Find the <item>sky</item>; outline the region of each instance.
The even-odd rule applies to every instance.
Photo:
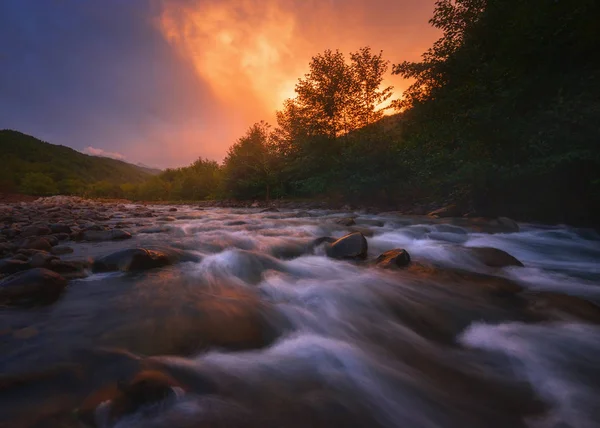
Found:
[[[367,45],[392,62],[415,61],[440,35],[427,23],[433,12],[434,0],[0,0],[0,129],[16,129],[52,143],[65,145],[88,154],[106,156],[162,168],[188,165],[199,157],[221,161],[230,146],[255,122],[262,120],[274,123],[275,112],[285,99],[293,96],[295,83],[307,72],[310,57],[327,49],[338,49],[346,54]],[[385,83],[393,85],[396,99],[409,83],[389,73]]]

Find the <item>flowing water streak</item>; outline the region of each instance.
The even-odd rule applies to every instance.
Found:
[[[217,396],[191,393],[120,419],[116,427],[285,426],[453,428],[464,427],[595,427],[600,423],[600,370],[595,362],[600,350],[600,327],[579,323],[526,323],[513,301],[469,287],[456,289],[445,278],[384,271],[369,264],[332,260],[309,244],[319,236],[340,237],[352,230],[335,223],[335,219],[353,214],[324,211],[260,213],[255,210],[214,209],[199,211],[180,208],[175,221],[160,221],[159,233],[137,233],[134,243],[145,246],[168,244],[195,253],[200,260],[174,266],[165,281],[156,273],[141,277],[155,287],[175,287],[174,278],[211,294],[224,286],[258,291],[263,301],[274,305],[278,314],[279,338],[265,349],[234,352],[211,350],[192,357],[160,357],[172,370],[186,370],[190,378],[209,379],[219,386]],[[508,278],[529,289],[557,291],[600,301],[600,237],[595,233],[562,226],[550,227],[523,225],[520,233],[488,234],[425,219],[358,213],[357,225],[373,233],[368,239],[370,260],[388,249],[405,248],[417,262]],[[522,261],[526,266],[491,270],[461,248],[483,246],[502,248]],[[93,276],[80,283],[98,289],[121,275],[123,282],[135,280],[119,274]],[[112,249],[109,244],[77,248],[72,258],[94,251],[102,255]],[[537,396],[551,408],[541,412]],[[146,293],[156,293],[150,285]]]

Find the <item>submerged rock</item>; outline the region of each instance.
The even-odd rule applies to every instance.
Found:
[[[600,306],[590,301],[580,297],[551,292],[531,292],[526,295],[527,300],[529,301],[528,310],[533,314],[544,319],[567,321],[580,321],[600,324]]]
[[[465,247],[466,251],[480,262],[489,267],[500,268],[513,266],[524,267],[523,263],[505,251],[496,248],[488,247]]]
[[[341,259],[365,259],[367,255],[368,247],[367,241],[364,235],[359,232],[355,232],[338,239],[325,247],[327,256],[332,258]]]
[[[58,223],[56,224],[51,224],[49,227],[51,231],[52,234],[69,234],[72,232],[71,227],[65,224]]]
[[[50,270],[41,268],[37,268],[14,274],[6,278],[0,282],[0,302],[5,303],[10,305],[14,304],[31,303],[48,303],[57,299],[67,284],[67,280],[60,275]]]
[[[54,255],[48,253],[42,252],[38,252],[40,253],[33,254],[31,258],[30,263],[33,268],[46,268],[53,260],[57,260],[59,258]]]
[[[86,261],[64,261],[59,259],[55,259],[50,262],[46,267],[51,270],[60,274],[69,279],[75,279],[84,278],[88,276],[87,270],[90,266],[90,262]]]
[[[134,248],[119,251],[94,261],[93,266],[93,272],[123,271],[129,271],[146,270],[169,265],[173,262],[167,255],[158,251],[150,250],[142,248]]]
[[[52,233],[51,229],[46,226],[37,226],[33,225],[35,226],[30,226],[26,228],[21,232],[21,236],[24,237],[30,237],[37,236],[48,235]]]
[[[20,244],[20,248],[25,249],[34,249],[38,250],[51,251],[52,246],[48,239],[41,237],[34,236],[24,239]]]
[[[239,226],[249,224],[245,221],[239,220],[235,220],[233,221],[229,221],[224,223],[226,227],[227,226]]]
[[[162,267],[170,265],[180,261],[197,261],[199,258],[183,251],[170,248],[157,249],[135,248],[131,248],[116,252],[101,258],[94,261],[93,266],[93,272],[99,272],[122,271],[126,272],[133,271],[139,271]]]
[[[352,226],[356,224],[355,218],[353,217],[346,217],[342,218],[339,218],[334,221],[337,224],[348,227],[348,226]]]
[[[111,230],[101,230],[103,231],[91,230],[86,231],[80,236],[84,240],[94,242],[109,241],[124,240],[132,238],[132,236],[129,232],[119,229],[115,229]]]
[[[388,269],[404,267],[411,263],[411,259],[409,253],[403,249],[393,249],[383,253],[377,258],[376,263],[377,266],[383,268]]]
[[[12,274],[26,270],[31,267],[27,260],[22,260],[16,257],[20,255],[16,255],[13,259],[0,260],[0,274]]]
[[[52,254],[57,255],[62,255],[69,254],[74,252],[73,248],[70,247],[65,245],[58,245],[60,246],[53,247],[51,251]]]

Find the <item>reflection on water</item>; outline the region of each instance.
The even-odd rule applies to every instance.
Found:
[[[145,272],[97,274],[71,282],[64,296],[51,306],[24,310],[4,309],[0,312],[0,360],[3,374],[30,374],[34,381],[8,385],[0,379],[0,424],[18,420],[26,426],[82,426],[79,418],[59,416],[81,406],[84,399],[139,370],[142,363],[157,367],[181,384],[180,393],[114,418],[101,405],[95,419],[98,425],[125,427],[422,427],[592,427],[600,424],[600,371],[595,360],[599,354],[600,327],[571,319],[547,321],[530,311],[527,296],[540,291],[560,292],[600,302],[600,237],[593,232],[560,227],[521,226],[521,232],[492,234],[472,229],[463,221],[459,225],[391,215],[358,215],[355,226],[344,227],[333,220],[350,214],[323,211],[264,213],[248,210],[215,209],[200,211],[179,208],[175,221],[158,221],[133,227],[134,239],[124,243],[76,244],[69,259],[96,258],[131,246],[176,248],[193,256],[171,266]],[[340,237],[355,229],[367,234],[371,261],[387,249],[404,248],[411,254],[414,266],[397,272],[378,269],[369,261],[353,263],[326,258],[321,248],[311,246],[313,239],[324,236]],[[464,248],[492,247],[504,250],[522,261],[525,267],[489,268]],[[136,355],[121,354],[98,349],[124,349]],[[34,334],[12,334],[28,327]]]

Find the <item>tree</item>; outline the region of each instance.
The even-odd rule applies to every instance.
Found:
[[[382,119],[386,108],[381,105],[392,96],[392,91],[393,87],[390,86],[380,89],[385,75],[389,66],[389,61],[383,60],[383,50],[376,55],[372,53],[370,47],[363,47],[358,51],[351,54],[351,71],[354,84],[357,85],[355,98],[356,107],[357,111],[353,112],[353,116],[357,114],[357,118],[360,128],[369,125]]]
[[[466,34],[474,26],[485,9],[488,0],[437,0],[435,4],[434,16],[428,22],[443,32],[442,37],[435,42],[432,48],[428,49],[422,56],[422,62],[411,62],[405,61],[393,66],[393,73],[408,79],[415,79],[414,83],[404,92],[403,99],[394,101],[392,105],[400,111],[412,107],[415,103],[424,101],[434,96],[435,90],[444,86],[449,80],[448,72],[452,69],[448,66],[448,61],[458,50],[462,45]]]
[[[31,172],[26,174],[21,182],[20,191],[26,194],[41,196],[53,195],[58,193],[58,188],[52,178],[42,173],[36,172]]]
[[[295,88],[296,96],[294,103],[304,117],[308,132],[313,135],[326,135],[333,139],[356,128],[358,124],[354,120],[351,105],[358,89],[353,80],[352,70],[346,62],[343,54],[338,51],[325,50],[322,54],[315,55],[309,64],[310,72],[300,79]]]
[[[269,201],[274,186],[277,182],[277,159],[275,147],[272,138],[271,127],[266,122],[262,121],[251,126],[243,137],[239,139],[229,150],[224,162],[225,188],[232,196],[239,198],[249,198],[264,197]]]
[[[86,188],[86,184],[82,180],[75,178],[69,178],[59,181],[57,184],[59,192],[64,195],[79,195],[83,194]]]

